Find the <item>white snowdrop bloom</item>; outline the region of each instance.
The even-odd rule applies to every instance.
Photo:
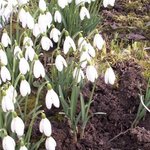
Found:
[[[95,50],[91,44],[89,43],[87,43],[87,45],[88,53],[89,53],[91,57],[95,57],[96,53],[95,55]]]
[[[81,54],[80,59],[81,67],[84,68],[86,67],[88,61],[91,61],[91,58],[88,52],[89,51],[83,51]]]
[[[58,0],[58,4],[63,10],[68,4],[68,0],[65,0],[61,1],[63,0]]]
[[[6,31],[4,31],[1,38],[1,43],[2,43],[4,47],[8,47],[8,45],[11,45],[11,41]]]
[[[27,27],[32,30],[34,27],[34,19],[28,11],[26,14],[27,21],[26,19]]]
[[[8,135],[4,137],[2,141],[2,144],[3,150],[15,150],[16,143],[15,142],[13,138]]]
[[[114,6],[115,0],[103,0],[103,5],[104,7],[108,7],[108,5],[113,6]]]
[[[112,68],[110,67],[108,68],[107,68],[105,73],[104,80],[106,84],[110,84],[113,85],[114,84],[116,79],[115,74]]]
[[[57,10],[58,11],[55,11],[54,17],[54,21],[60,23],[61,23],[62,19],[61,13]]]
[[[9,70],[5,67],[7,66],[2,66],[0,72],[2,81],[5,82],[8,80],[9,82],[11,80],[11,76]]]
[[[26,47],[30,47],[28,46],[32,47],[33,46],[33,42],[31,38],[27,36],[26,35],[23,41],[23,45]]]
[[[31,92],[30,84],[29,84],[25,79],[21,81],[20,86],[20,92],[23,97],[24,97],[30,94]]]
[[[28,0],[18,0],[19,5],[24,5],[28,3],[30,1]]]
[[[80,69],[82,68],[75,67],[74,71],[73,72],[73,78],[77,80],[77,84],[78,83],[82,80],[80,79],[84,79],[84,74],[82,70]]]
[[[90,19],[90,14],[87,8],[83,6],[82,7],[80,11],[80,19],[83,20],[86,18]]]
[[[80,36],[82,37],[79,37],[78,42],[79,51],[81,51],[84,45],[88,44],[87,43],[84,37]]]
[[[22,52],[19,46],[17,44],[14,49],[14,55],[16,58],[20,58],[20,53],[22,53]]]
[[[31,62],[33,59],[35,54],[35,50],[30,46],[28,47],[26,47],[25,55],[25,59],[28,60],[28,58]]]
[[[85,2],[91,3],[91,0],[75,0],[75,4],[77,5],[81,5],[87,3]]]
[[[64,55],[65,54],[67,54],[71,47],[73,50],[74,51],[76,51],[76,46],[73,40],[70,36],[66,36],[63,46]]]
[[[46,12],[46,19],[47,27],[50,28],[52,21],[52,16],[50,12]]]
[[[44,11],[42,12],[46,11],[46,4],[45,0],[39,0],[39,6],[40,10]]]
[[[56,141],[53,139],[55,138],[49,137],[48,136],[45,142],[45,146],[46,150],[55,150],[56,146]]]
[[[22,27],[25,28],[27,24],[27,22],[26,13],[27,13],[22,7],[19,13],[19,19],[22,24]]]
[[[19,150],[28,150],[26,146],[24,145],[25,146],[21,146]]]
[[[51,89],[48,90],[46,96],[45,101],[47,109],[51,109],[52,105],[52,104],[57,108],[61,107],[60,106],[60,102],[58,96],[55,91],[51,88]]]
[[[58,54],[55,60],[55,65],[57,69],[57,70],[61,72],[65,66],[66,67],[67,67],[67,63],[65,59],[59,54],[59,56]]]
[[[97,33],[94,37],[93,44],[93,46],[99,48],[97,49],[101,50],[105,42],[100,34]]]
[[[53,47],[53,43],[52,42],[47,36],[43,36],[41,40],[41,45],[43,50],[47,51],[51,48],[49,47]]]
[[[17,134],[18,138],[19,137],[23,136],[25,127],[23,120],[19,117],[17,116],[13,118],[11,124],[11,130],[12,132]]]
[[[87,65],[86,71],[86,75],[88,80],[92,82],[94,82],[96,78],[97,79],[98,78],[98,74],[96,69],[93,65],[89,65],[88,67]]]
[[[10,85],[8,89],[7,90],[7,94],[13,102],[14,104],[16,102],[17,92],[15,88],[14,89],[13,85]]]
[[[46,118],[44,118],[40,121],[39,128],[40,132],[44,134],[44,135],[48,137],[51,136],[52,130],[51,124],[49,120],[45,117]]]
[[[50,38],[53,39],[54,42],[57,43],[61,34],[61,33],[58,29],[54,27],[54,29],[53,27],[50,33]]]
[[[24,57],[23,57],[22,57],[19,62],[19,68],[20,74],[21,72],[24,76],[30,69],[29,65],[27,61]]]
[[[8,61],[5,51],[4,52],[1,48],[0,50],[0,61],[3,65],[7,65]]]
[[[2,104],[2,109],[4,112],[13,111],[14,111],[14,104],[12,100],[12,98],[11,100],[9,95],[6,95],[2,97],[2,101],[1,106]]]
[[[40,30],[41,33],[46,33],[47,29],[47,18],[45,14],[40,14],[38,18],[38,23]]]
[[[71,3],[73,1],[71,0],[67,0],[68,3]]]
[[[39,36],[41,32],[40,29],[39,24],[38,23],[34,24],[33,33],[33,34],[35,37]]]
[[[35,62],[33,68],[33,73],[35,78],[39,78],[41,76],[43,79],[45,76],[45,71],[44,67],[40,61],[39,60],[35,60]]]

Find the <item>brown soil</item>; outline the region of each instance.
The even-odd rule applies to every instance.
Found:
[[[138,95],[139,93],[139,88],[145,89],[146,84],[144,79],[141,74],[141,69],[139,65],[133,60],[123,62],[119,62],[113,66],[113,68],[118,77],[118,80],[115,86],[105,85],[103,77],[99,77],[97,81],[96,88],[94,96],[94,101],[92,104],[90,111],[91,113],[100,112],[105,112],[107,115],[96,115],[92,117],[88,124],[86,128],[85,135],[83,139],[78,139],[78,142],[74,144],[68,123],[66,119],[61,119],[57,120],[55,119],[51,119],[53,130],[53,136],[57,142],[57,146],[56,150],[150,150],[150,130],[150,117],[147,116],[145,120],[140,123],[138,127],[131,129],[132,122],[134,121],[140,100]],[[93,85],[90,82],[83,90],[84,95],[85,99],[90,95],[86,94],[90,92]],[[52,112],[53,110],[49,111]]]

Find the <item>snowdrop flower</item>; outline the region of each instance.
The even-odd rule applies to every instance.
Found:
[[[89,43],[87,43],[86,46],[88,50],[88,54],[89,53],[91,57],[95,57],[96,53],[95,55],[95,50],[91,44]]]
[[[32,30],[34,27],[34,19],[28,11],[26,14],[26,20],[27,18],[26,23],[28,28]]]
[[[13,111],[14,111],[14,103],[8,94],[6,92],[8,91],[6,91],[1,94],[3,94],[2,101],[1,106],[2,104],[2,109],[4,112]]]
[[[19,19],[22,24],[22,27],[25,28],[27,24],[27,22],[26,13],[27,13],[22,7],[19,13]]]
[[[46,11],[46,4],[45,0],[39,0],[39,6],[40,10],[44,11],[42,12]]]
[[[47,27],[50,28],[52,21],[52,16],[50,12],[46,12],[46,19]]]
[[[45,142],[45,146],[46,150],[55,150],[56,144],[56,140],[55,142],[54,138],[50,137],[48,137]]]
[[[19,46],[17,44],[14,49],[14,55],[17,59],[17,56],[20,60],[20,55],[22,52]]]
[[[13,119],[12,118],[11,126],[11,130],[12,132],[17,134],[18,138],[19,137],[23,136],[25,127],[23,120],[19,117],[17,116],[16,112],[13,112],[15,115]]]
[[[53,47],[53,43],[52,42],[47,36],[43,36],[41,40],[42,49],[46,51],[47,51],[51,48],[49,47]]]
[[[86,75],[88,80],[92,82],[94,82],[96,78],[97,79],[98,78],[98,74],[96,69],[93,65],[89,65],[88,67],[87,65],[86,71]]]
[[[30,1],[28,0],[18,0],[19,5],[24,5],[28,3]]]
[[[76,47],[74,42],[72,38],[68,35],[69,36],[66,36],[63,46],[64,55],[65,54],[67,54],[71,47],[73,50],[74,51],[76,51]]]
[[[54,17],[54,21],[60,23],[61,23],[62,19],[62,17],[59,11],[57,11],[59,10],[55,11]]]
[[[11,46],[11,41],[6,31],[4,31],[1,38],[1,43],[2,43],[4,47],[8,47],[9,43]]]
[[[13,85],[9,85],[8,89],[7,90],[7,94],[13,102],[14,104],[16,101],[16,99],[15,99],[17,96],[17,92],[15,88],[14,89]]]
[[[2,65],[1,70],[0,72],[2,81],[5,82],[8,80],[9,82],[11,80],[11,76],[9,71],[4,65],[3,67]]]
[[[60,104],[60,102],[58,96],[54,90],[52,88],[50,84],[48,84],[48,89],[45,100],[46,105],[47,109],[51,109],[52,105],[52,104],[57,108],[59,108]]]
[[[19,67],[20,73],[22,73],[24,75],[28,72],[30,68],[28,63],[26,59],[23,57],[22,57],[19,62]]]
[[[28,46],[32,47],[33,46],[33,42],[31,38],[27,36],[26,35],[23,41],[23,45],[26,47],[30,47]]]
[[[23,97],[24,97],[30,94],[31,92],[30,84],[26,81],[24,77],[23,78],[21,81],[20,86],[20,92]]]
[[[88,44],[87,43],[85,39],[85,37],[84,39],[82,35],[81,35],[78,40],[78,43],[79,51],[81,51],[84,45]]]
[[[8,61],[6,54],[1,48],[0,51],[0,61],[3,65],[7,65]]]
[[[109,5],[114,6],[115,0],[103,0],[103,6],[106,7]]]
[[[46,33],[47,29],[47,18],[45,14],[40,14],[38,18],[38,23],[40,30],[41,33]]]
[[[58,0],[58,4],[63,10],[68,4],[68,0],[65,0],[61,1],[63,0]]]
[[[28,150],[26,146],[24,145],[22,146],[21,146],[19,150]]]
[[[41,32],[40,33],[40,28],[38,23],[36,23],[35,25],[34,23],[33,34],[35,37],[39,36]]]
[[[57,70],[61,72],[63,69],[63,67],[67,67],[67,64],[65,59],[59,54],[59,56],[58,54],[55,60],[55,65],[57,69]]]
[[[57,43],[61,34],[61,33],[58,29],[54,27],[54,29],[53,27],[50,33],[50,38],[53,39],[54,42]]]
[[[80,79],[84,79],[84,74],[82,70],[81,69],[81,68],[76,67],[73,72],[73,78],[77,80],[77,84],[78,83],[82,80]]]
[[[13,138],[8,135],[4,137],[2,141],[2,144],[3,150],[15,150],[16,143],[15,142]]]
[[[28,58],[31,62],[33,59],[35,54],[35,50],[30,46],[26,48],[25,55],[25,59],[28,60]]]
[[[97,49],[101,50],[105,42],[100,34],[97,33],[94,37],[93,44],[93,46],[99,48]]]
[[[33,69],[33,73],[35,78],[39,78],[41,76],[43,79],[45,76],[45,71],[44,67],[41,62],[37,59],[36,59],[34,63]]]
[[[83,51],[81,54],[80,59],[81,67],[84,68],[86,67],[88,61],[91,61],[91,58],[88,52],[89,51]]]
[[[83,20],[85,19],[86,16],[89,20],[90,18],[90,14],[87,8],[83,6],[82,7],[80,11],[80,19]]]
[[[51,136],[52,130],[51,123],[50,122],[46,117],[44,113],[42,113],[42,120],[40,121],[39,128],[40,132],[44,134],[44,135],[48,137]]]
[[[112,68],[110,67],[108,68],[107,69],[105,73],[104,80],[106,84],[110,84],[113,85],[114,84],[116,79],[115,74]]]

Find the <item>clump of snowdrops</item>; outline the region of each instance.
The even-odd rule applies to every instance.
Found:
[[[62,28],[61,23],[64,27],[71,26],[71,24],[68,25],[67,19],[62,14],[72,10],[69,8],[74,6],[74,11],[78,11],[80,22],[82,27],[82,21],[86,25],[86,20],[91,19],[90,12],[98,12],[97,7],[95,11],[93,7],[96,2],[93,0],[77,0],[73,1],[69,0],[59,0],[56,2],[51,2],[55,4],[55,6],[51,13],[50,5],[43,0],[39,0],[37,11],[33,12],[30,9],[29,4],[30,0],[14,0],[12,1],[0,1],[0,7],[1,27],[3,26],[2,34],[0,44],[0,85],[1,83],[0,92],[0,101],[1,105],[0,110],[0,135],[2,139],[2,146],[4,150],[16,150],[14,149],[24,150],[28,149],[33,150],[39,149],[40,145],[45,141],[45,148],[48,150],[54,150],[56,146],[56,142],[52,136],[52,126],[49,120],[39,104],[39,99],[43,89],[48,89],[45,98],[45,104],[47,109],[51,109],[53,104],[57,108],[59,108],[61,102],[65,114],[71,123],[72,130],[76,134],[79,120],[81,120],[83,124],[83,131],[89,118],[89,113],[88,113],[92,100],[94,89],[94,87],[88,104],[85,105],[81,91],[82,84],[88,81],[94,83],[98,77],[97,70],[95,66],[95,57],[100,49],[101,51],[105,42],[97,30],[94,29],[98,22],[94,26],[89,29],[90,33],[84,37],[83,31],[78,31],[72,32]],[[52,56],[52,61],[49,69],[52,69],[51,73],[45,71],[43,64],[41,63],[40,56],[43,55],[43,51],[49,51],[50,49],[54,49]],[[33,81],[40,79],[42,83],[38,87],[33,110],[27,111],[29,100],[30,94],[31,96]],[[56,75],[59,78],[64,78],[64,73],[68,74],[71,80],[68,84],[73,85],[71,92],[71,98],[65,94],[63,87],[64,85],[63,81],[59,79],[61,83],[54,80]],[[31,136],[32,134],[33,126],[37,118],[40,118],[39,131],[43,134],[39,140],[34,143]],[[106,83],[114,84],[115,76],[111,67],[106,70],[105,79]],[[81,101],[81,112],[77,115],[76,109],[79,96]],[[4,28],[5,22],[9,22],[9,31]],[[13,31],[13,23],[16,22],[16,32]],[[55,49],[53,45],[57,45]],[[72,18],[69,20],[71,23]],[[82,131],[82,137],[84,133]],[[73,17],[74,12],[72,12]]]

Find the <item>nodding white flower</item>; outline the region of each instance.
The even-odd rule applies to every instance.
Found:
[[[23,136],[25,127],[25,126],[23,121],[20,117],[16,116],[12,119],[11,126],[11,130],[12,132],[17,134],[18,138],[19,137]]]
[[[35,37],[39,36],[41,32],[40,29],[39,24],[37,22],[34,26],[33,30],[33,34]]]
[[[76,67],[73,72],[73,78],[77,80],[77,84],[78,83],[82,80],[80,79],[84,79],[84,74],[82,70],[81,69],[81,68]]]
[[[58,54],[55,60],[55,65],[59,72],[60,70],[60,73],[63,69],[63,67],[67,67],[67,64],[65,59],[59,54],[59,56]]]
[[[105,73],[104,80],[106,84],[110,84],[113,85],[114,84],[116,79],[115,74],[112,68],[110,67],[108,68],[107,68]]]
[[[89,19],[90,19],[90,14],[87,8],[83,6],[82,7],[80,11],[80,19],[83,20],[85,19],[85,17]]]
[[[22,57],[19,62],[19,67],[20,73],[22,73],[24,75],[28,72],[30,68],[28,63],[26,59],[23,57]]]
[[[28,47],[26,47],[25,55],[25,59],[28,60],[28,58],[31,62],[33,60],[35,53],[34,49],[30,46]]]
[[[86,67],[88,61],[91,61],[91,58],[88,52],[89,51],[83,51],[81,54],[80,59],[81,67],[84,68]]]
[[[95,50],[91,44],[90,43],[86,43],[88,44],[86,45],[88,50],[88,54],[89,53],[91,57],[95,57],[96,53],[95,55]]]
[[[109,5],[114,6],[115,0],[103,0],[103,6],[106,7]]]
[[[2,108],[2,109],[4,112],[13,111],[14,111],[14,103],[8,94],[6,93],[2,98],[2,104],[1,102]]]
[[[7,94],[13,102],[14,104],[16,102],[17,92],[15,88],[14,89],[13,85],[9,85],[9,86],[7,90]]]
[[[20,60],[20,55],[22,52],[19,46],[17,44],[14,49],[14,54],[15,58],[19,58]]]
[[[18,0],[19,5],[23,5],[27,4],[28,1],[29,3],[29,0]]]
[[[52,87],[50,87],[47,92],[45,100],[46,105],[47,109],[51,109],[52,105],[52,104],[57,108],[59,108],[60,104],[60,102],[58,96],[54,90],[53,91]]]
[[[99,48],[97,49],[101,50],[105,42],[100,34],[97,33],[94,37],[93,44],[93,46]]]
[[[47,51],[51,48],[49,47],[53,47],[53,43],[52,42],[47,36],[43,36],[41,40],[41,45],[43,50]]]
[[[71,47],[73,50],[74,51],[76,51],[76,47],[74,42],[72,38],[70,36],[66,36],[63,46],[64,55],[65,54],[67,54]]]
[[[87,65],[86,71],[86,75],[88,80],[92,82],[94,82],[96,78],[97,79],[98,78],[98,74],[96,69],[93,65],[89,65],[88,67]]]
[[[19,19],[22,24],[22,27],[25,28],[27,24],[27,22],[26,13],[27,13],[22,7],[19,13]]]
[[[43,133],[44,135],[48,137],[51,136],[51,133],[52,133],[52,127],[51,127],[51,124],[50,121],[46,118],[45,114],[42,116],[43,117],[42,120],[40,121],[40,124],[39,124],[39,129],[41,133]],[[44,117],[43,116],[44,116]]]
[[[24,145],[22,146],[21,146],[19,150],[28,150],[26,146]]]
[[[58,4],[63,10],[68,4],[68,0],[65,0],[61,1],[63,0],[58,0]]]
[[[9,71],[4,65],[3,67],[2,65],[1,70],[0,72],[2,81],[5,82],[8,80],[9,82],[11,80],[11,76]]]
[[[16,143],[15,142],[13,138],[8,135],[4,137],[2,141],[2,144],[3,150],[15,150]]]
[[[0,50],[0,61],[3,65],[7,65],[8,61],[7,56],[5,52],[5,50],[4,52],[1,48]]]
[[[46,4],[45,0],[39,0],[39,6],[40,10],[45,11],[46,11]]]
[[[56,144],[56,140],[55,142],[54,138],[50,137],[48,137],[45,142],[45,146],[46,150],[55,150]]]
[[[78,43],[79,51],[81,51],[84,45],[88,44],[87,43],[84,37],[82,36],[80,36],[78,40]]]
[[[45,14],[40,14],[38,18],[38,23],[40,30],[41,33],[46,33],[47,29],[47,18]]]
[[[9,43],[11,46],[11,41],[6,31],[4,31],[1,38],[1,43],[2,43],[4,47],[8,47]]]
[[[27,21],[26,19],[26,21],[27,27],[32,30],[34,27],[34,19],[28,11],[26,14]]]
[[[20,92],[23,97],[24,97],[30,94],[31,92],[30,84],[24,79],[22,81],[21,79],[20,88]]]
[[[54,27],[54,29],[53,27],[50,33],[50,38],[53,39],[54,42],[57,43],[61,34],[61,33],[58,29]]]
[[[57,10],[58,11],[55,11],[54,17],[54,21],[60,23],[61,23],[62,19],[61,13]]]
[[[42,78],[45,77],[45,71],[44,67],[41,62],[37,59],[38,60],[35,60],[33,68],[33,73],[35,78],[39,78],[41,75]]]
[[[27,36],[26,35],[23,41],[23,45],[26,47],[30,47],[28,46],[32,47],[33,46],[33,42],[31,38]]]
[[[50,28],[52,21],[52,16],[50,12],[48,12],[50,11],[46,12],[46,19],[47,27]]]

